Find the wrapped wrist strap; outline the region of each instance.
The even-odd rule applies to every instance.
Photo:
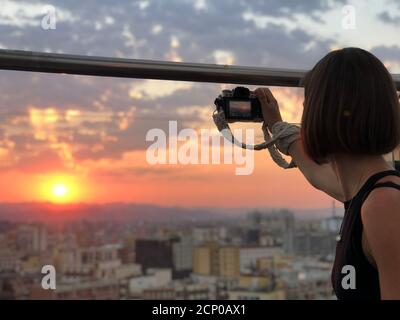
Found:
[[[213,119],[216,126],[225,139],[242,148],[253,150],[259,150],[268,149],[269,152],[273,161],[281,167],[287,169],[297,167],[293,161],[293,160],[289,163],[284,159],[279,151],[286,155],[290,145],[292,143],[300,138],[300,130],[298,126],[284,122],[279,122],[274,125],[272,129],[272,137],[268,130],[266,123],[264,121],[262,128],[265,142],[254,145],[248,145],[239,141],[234,137],[230,128],[225,118],[224,112],[222,110],[213,112]]]
[[[276,146],[280,152],[286,155],[289,155],[288,151],[291,144],[296,141],[300,139],[300,128],[296,125],[285,122],[276,122],[272,127],[271,131],[274,137],[280,136],[276,142]]]

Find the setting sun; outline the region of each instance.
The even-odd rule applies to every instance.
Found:
[[[74,191],[76,191],[76,188],[71,181],[67,181],[63,178],[60,182],[60,178],[55,181],[49,181],[48,184],[47,191],[45,192],[47,195],[48,200],[53,201],[51,202],[64,203],[71,202],[75,200],[76,195],[74,195]]]
[[[62,184],[56,184],[55,186],[54,184],[52,191],[54,196],[60,199],[63,198],[65,198],[67,195],[69,190],[68,189],[66,185]]]
[[[77,202],[82,201],[84,197],[82,185],[84,185],[83,181],[77,177],[71,175],[59,174],[52,174],[48,175],[42,175],[39,183],[40,185],[37,198],[44,201],[49,201],[55,203],[64,204]]]

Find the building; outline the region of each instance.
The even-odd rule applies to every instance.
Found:
[[[187,276],[192,272],[193,266],[193,239],[191,235],[179,235],[172,245],[172,251],[174,278],[181,278]]]
[[[212,293],[212,289],[208,285],[199,283],[183,283],[177,282],[167,287],[146,289],[143,292],[142,298],[148,300],[209,300],[213,298]]]
[[[16,252],[4,248],[0,248],[0,273],[13,272],[17,270],[18,268],[19,262],[19,258]]]
[[[301,230],[296,231],[295,238],[295,244],[294,248],[295,254],[307,257],[315,256],[326,257],[331,257],[334,252],[335,252],[336,244],[337,233],[325,230],[322,230],[320,227],[320,230],[315,230],[311,229]]]
[[[233,290],[228,292],[228,299],[231,300],[285,300],[286,298],[286,294],[284,290],[282,289],[278,289],[280,290],[268,291],[262,291],[240,290]]]
[[[219,271],[218,275],[224,277],[238,277],[240,273],[239,252],[239,248],[236,246],[224,246],[220,247],[218,256],[219,260]]]
[[[219,259],[218,255],[219,249],[218,245],[215,243],[211,243],[207,245],[199,246],[195,247],[193,253],[193,271],[195,274],[208,275],[219,275]]]
[[[128,296],[131,298],[141,298],[144,291],[147,290],[159,288],[163,288],[167,286],[171,283],[172,279],[172,269],[148,269],[147,274],[140,276],[131,278],[129,281],[129,285],[128,288],[129,292]]]
[[[278,210],[266,213],[262,213],[258,211],[249,213],[247,217],[248,221],[247,245],[251,245],[260,244],[261,238],[262,236],[264,244],[282,247],[285,252],[289,254],[293,253],[294,247],[295,218],[293,213],[288,210]]]
[[[336,216],[329,217],[321,220],[321,229],[324,231],[326,231],[338,234],[339,233],[343,218],[343,217],[338,216],[334,215]]]
[[[85,275],[97,278],[111,278],[115,277],[117,271],[121,266],[121,261],[118,254],[120,247],[118,244],[109,244],[107,245],[85,247],[78,247],[62,249],[57,255],[57,267],[63,274],[78,275]]]
[[[0,272],[0,300],[12,300],[25,299],[29,298],[29,290],[26,286],[31,284],[31,280],[21,276],[18,272]]]
[[[135,243],[135,262],[141,265],[144,273],[150,268],[164,268],[173,269],[174,265],[173,260],[173,248],[174,239],[137,239]]]
[[[294,300],[329,299],[333,299],[333,291],[331,283],[331,270],[332,266],[330,262],[319,261],[315,258],[311,258],[303,259],[297,258],[293,260],[291,264],[279,270],[279,278],[283,281],[286,293],[287,299]]]
[[[270,247],[248,246],[243,247],[233,246],[221,246],[214,243],[209,243],[211,244],[195,247],[193,257],[193,273],[205,275],[213,275],[225,277],[237,277],[241,274],[251,274],[257,267],[258,260],[262,258],[269,258],[284,255],[284,250],[279,247]]]
[[[274,280],[272,275],[266,274],[244,274],[246,275],[241,275],[239,278],[239,282],[238,287],[241,288],[254,291],[261,290],[265,290],[265,291],[273,289],[274,284]]]
[[[239,247],[235,246],[220,246],[214,243],[209,243],[211,244],[195,247],[193,257],[193,271],[195,274],[208,275],[213,275],[225,277],[236,277],[240,274],[239,259]]]
[[[56,290],[44,290],[38,285],[30,287],[29,299],[44,299],[48,300],[50,299],[73,300],[77,299],[90,300],[96,299],[101,300],[105,300],[120,299],[120,289],[118,279],[97,279],[86,281],[76,280],[73,282],[59,283],[58,281]]]
[[[195,227],[192,232],[195,245],[201,245],[205,243],[212,242],[218,242],[226,237],[226,229],[222,227],[223,228],[214,227],[198,226],[200,227]]]
[[[17,231],[16,238],[17,249],[23,252],[34,253],[43,252],[47,250],[48,243],[47,242],[47,230],[45,226],[40,224],[23,224],[18,227]]]
[[[191,282],[206,285],[209,289],[209,297],[214,300],[217,299],[219,300],[228,298],[228,291],[232,290],[238,287],[238,277],[233,278],[227,277],[223,277],[212,275],[192,274],[190,278]]]
[[[171,287],[150,288],[143,289],[141,296],[141,299],[146,300],[173,300],[177,299],[177,294],[175,289],[172,285]]]
[[[245,247],[241,247],[239,253],[240,269],[240,273],[245,274],[251,274],[257,267],[257,261],[262,258],[268,258],[276,256],[284,255],[284,250],[280,247],[272,247],[250,246]]]

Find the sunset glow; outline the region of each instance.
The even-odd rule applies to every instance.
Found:
[[[69,190],[68,189],[64,184],[56,184],[53,188],[53,194],[57,199],[61,199],[65,198],[68,193]]]
[[[82,188],[79,188],[75,177],[64,175],[56,175],[50,176],[42,177],[39,183],[41,185],[40,192],[37,196],[38,200],[61,204],[66,203],[73,203],[78,202],[82,200]]]
[[[0,131],[0,203],[49,202],[60,204],[129,202],[164,206],[209,207],[264,207],[323,208],[332,206],[330,198],[309,185],[299,170],[284,170],[277,166],[266,151],[256,151],[254,155],[254,170],[247,176],[236,176],[236,169],[243,164],[205,164],[199,156],[197,164],[174,162],[152,164],[147,161],[147,151],[152,143],[145,138],[152,129],[164,132],[172,155],[184,144],[193,145],[185,136],[184,129],[195,130],[198,138],[203,130],[216,130],[212,117],[214,99],[225,89],[233,89],[233,84],[100,77],[3,70],[0,75],[1,96]],[[331,1],[304,1],[293,6],[279,2],[259,2],[199,1],[176,2],[156,1],[130,1],[119,4],[116,12],[113,4],[86,1],[82,13],[71,3],[53,2],[58,11],[62,27],[42,34],[40,21],[41,5],[28,6],[29,1],[5,1],[0,14],[1,48],[122,58],[133,58],[160,61],[176,61],[257,67],[308,70],[330,50],[350,46],[362,47],[372,52],[395,74],[400,73],[397,18],[400,14],[397,2],[388,0],[384,7],[378,2],[356,0],[351,2],[360,14],[355,29],[342,28],[343,3]],[[271,87],[285,121],[298,123],[302,116],[304,95],[303,88]],[[263,142],[261,124],[233,123],[232,129],[255,128],[255,142]],[[179,146],[169,144],[176,136],[169,133],[169,121],[176,121],[182,140]],[[195,22],[185,27],[181,13]],[[199,150],[208,140],[195,139]],[[83,43],[81,39],[86,35],[91,35],[91,41]],[[217,148],[210,147],[207,154],[214,155]],[[220,20],[221,11],[231,18]],[[220,21],[216,30],[210,21]],[[258,87],[243,85],[253,90]]]

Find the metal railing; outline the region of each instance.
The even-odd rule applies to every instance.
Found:
[[[39,72],[83,75],[113,77],[118,77],[167,80],[201,82],[275,86],[300,87],[300,81],[307,71],[287,69],[249,67],[208,64],[173,62],[146,60],[115,58],[62,54],[0,49],[0,69],[11,70]],[[398,90],[400,90],[400,74],[392,75]]]
[[[302,86],[300,81],[304,76],[307,70],[300,70],[248,67],[222,65],[174,62],[131,59],[62,54],[0,49],[0,69],[9,70],[53,73],[113,77],[170,80],[200,82],[257,85],[295,87]],[[400,149],[391,154],[391,159],[400,171]],[[394,74],[393,77],[397,90],[400,90],[400,74]]]

